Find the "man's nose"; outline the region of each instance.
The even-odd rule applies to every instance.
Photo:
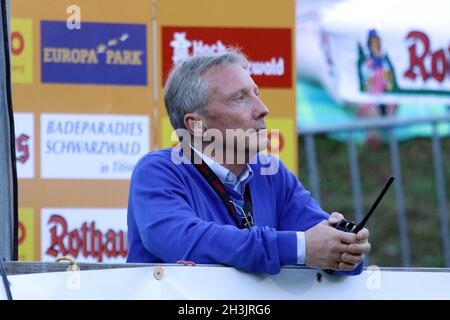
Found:
[[[258,97],[256,97],[255,115],[256,119],[262,119],[268,115],[269,114],[269,110],[265,105],[262,100]]]

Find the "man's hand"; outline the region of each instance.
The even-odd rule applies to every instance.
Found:
[[[338,270],[353,270],[363,259],[363,254],[370,252],[370,243],[368,242],[369,232],[366,228],[359,231],[356,235],[352,233],[348,233],[334,229],[334,225],[340,220],[345,218],[342,214],[335,212],[330,215],[329,221],[323,221],[305,232],[306,246],[306,265],[311,267],[318,268]]]

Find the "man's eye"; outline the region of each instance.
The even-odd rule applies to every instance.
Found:
[[[245,95],[240,95],[242,96],[238,96],[236,99],[236,101],[243,101],[247,98],[246,97]]]

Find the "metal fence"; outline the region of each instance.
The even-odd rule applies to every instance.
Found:
[[[450,239],[448,221],[448,211],[443,166],[441,142],[437,127],[441,123],[450,123],[450,115],[446,116],[410,119],[398,119],[394,117],[387,117],[370,120],[364,120],[353,124],[318,127],[298,130],[299,135],[304,138],[306,153],[306,158],[312,196],[320,202],[320,194],[319,173],[315,143],[315,136],[321,134],[347,133],[347,148],[354,206],[357,220],[360,221],[363,215],[363,209],[361,180],[355,138],[355,133],[375,129],[383,129],[387,134],[391,159],[392,173],[395,177],[395,191],[396,211],[398,222],[402,256],[402,263],[404,267],[411,267],[411,258],[410,243],[408,233],[408,222],[405,212],[405,196],[404,192],[398,140],[394,130],[398,128],[421,124],[431,125],[432,129],[431,140],[433,161],[435,176],[435,188],[439,206],[440,222],[444,259],[446,266],[450,266]]]

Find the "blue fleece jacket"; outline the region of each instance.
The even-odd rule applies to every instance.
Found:
[[[264,161],[250,165],[255,175],[249,182],[252,199],[255,226],[250,229],[238,229],[225,206],[214,190],[192,164],[178,164],[171,160],[172,148],[150,152],[138,162],[132,175],[130,188],[128,210],[128,262],[157,262],[174,263],[179,260],[189,260],[197,263],[224,264],[251,272],[274,274],[278,273],[283,265],[295,264],[297,260],[297,231],[304,231],[329,217],[290,171],[279,161],[263,154]],[[277,162],[278,170],[276,174],[265,175],[261,174],[267,166],[277,167],[267,159]],[[350,274],[358,274],[362,271],[361,265]]]

